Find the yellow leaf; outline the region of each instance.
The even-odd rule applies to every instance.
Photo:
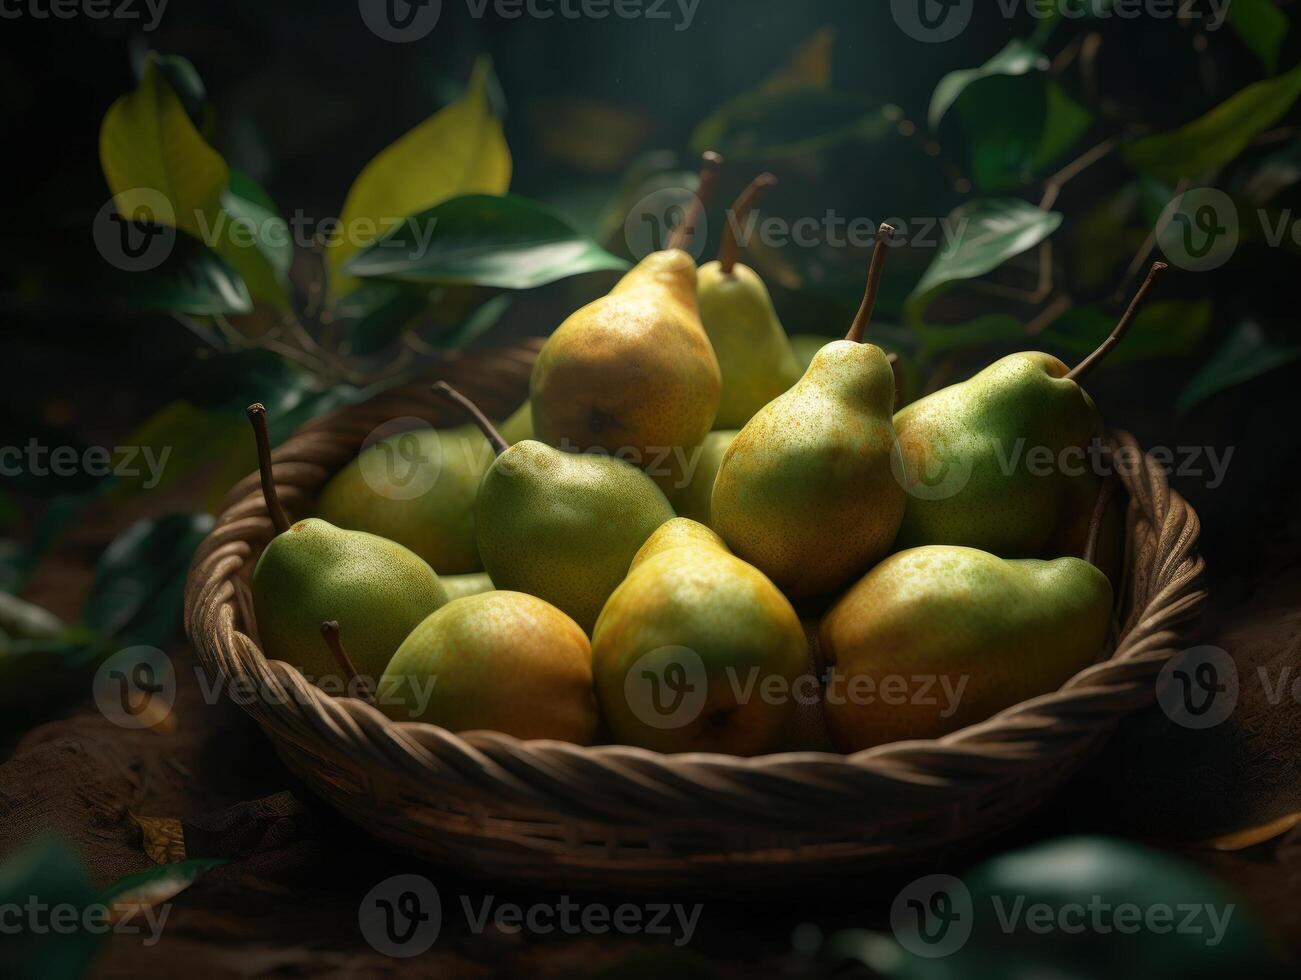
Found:
[[[186,856],[183,829],[180,820],[174,818],[141,816],[128,811],[128,815],[137,825],[141,831],[143,851],[157,864],[166,864],[184,860]]]
[[[159,71],[154,60],[148,60],[138,89],[114,102],[104,117],[100,133],[100,153],[102,168],[120,213],[132,218],[144,210],[152,221],[174,226],[201,239],[203,228],[210,228],[229,178],[229,169],[220,155],[206,142],[193,125],[180,100]]]
[[[509,189],[512,162],[499,119],[492,113],[487,94],[489,65],[486,59],[478,60],[463,98],[438,112],[377,155],[361,172],[348,194],[340,218],[340,228],[329,249],[328,260],[332,275],[332,289],[336,296],[355,288],[358,281],[341,275],[342,264],[358,250],[363,238],[377,238],[403,219],[450,198],[471,193],[502,195]]]
[[[769,94],[809,87],[826,89],[830,86],[832,66],[832,55],[836,32],[834,28],[828,25],[821,28],[797,48],[786,64],[764,83],[760,91]]]

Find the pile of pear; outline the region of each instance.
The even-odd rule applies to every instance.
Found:
[[[1111,627],[1122,527],[1111,485],[1092,474],[1008,472],[1004,460],[1012,444],[1081,451],[1103,431],[1099,412],[1080,381],[1126,331],[1160,264],[1103,347],[1074,370],[1047,353],[1017,353],[897,411],[892,358],[866,339],[891,233],[883,225],[871,257],[864,300],[844,339],[823,342],[803,364],[758,273],[738,261],[736,230],[774,178],[758,177],[732,208],[718,259],[699,268],[685,247],[709,199],[720,161],[708,154],[694,211],[680,223],[667,247],[642,259],[609,293],[575,312],[552,333],[535,363],[527,401],[499,427],[446,383],[434,389],[473,421],[462,427],[406,433],[403,460],[434,468],[422,493],[409,495],[393,439],[369,446],[324,485],[313,516],[292,523],[280,504],[263,407],[250,408],[273,535],[251,575],[256,637],[267,657],[298,667],[313,683],[340,676],[393,720],[581,744],[619,743],[656,751],[755,754],[810,749],[852,753],[892,741],[939,737],[1050,692],[1099,658]],[[925,693],[943,690],[961,692],[952,704]]]

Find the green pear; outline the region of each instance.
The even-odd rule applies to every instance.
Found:
[[[737,555],[763,571],[790,597],[806,597],[830,593],[857,576],[890,550],[904,510],[904,490],[895,475],[897,452],[891,418],[894,402],[893,371],[882,349],[860,341],[874,306],[889,226],[884,226],[874,253],[865,298],[847,338],[824,346],[797,385],[759,411],[743,428],[726,451],[713,488],[710,522]]]
[[[750,268],[736,262],[738,250],[737,228],[742,225],[760,195],[777,182],[770,173],[755,179],[733,206],[725,226],[718,259],[699,268],[697,294],[701,322],[717,356],[721,373],[722,389],[714,427],[721,430],[740,429],[761,408],[798,382],[803,370],[795,357],[763,280]]]
[[[686,457],[697,448],[714,425],[722,382],[717,358],[701,323],[696,299],[697,269],[693,257],[682,249],[685,232],[670,241],[670,248],[647,255],[605,296],[576,311],[556,329],[540,351],[529,383],[534,433],[539,441],[573,453],[602,452],[619,456],[646,470],[666,492],[682,484]],[[715,166],[712,162],[703,170],[700,199],[707,197]],[[688,217],[677,228],[692,229],[698,219]]]
[[[1087,467],[1086,448],[1102,431],[1101,415],[1079,381],[1124,336],[1148,291],[1165,266],[1158,262],[1109,339],[1074,370],[1047,353],[1030,352],[1007,355],[966,381],[943,389],[902,408],[894,417],[909,496],[897,543],[899,549],[931,544],[953,544],[982,549],[1007,558],[1045,555],[1064,523],[1087,512],[1096,493],[1096,479]]]
[[[318,516],[339,527],[370,532],[407,546],[442,574],[464,574],[481,570],[472,511],[479,484],[493,459],[492,448],[476,426],[468,425],[444,430],[425,429],[399,433],[369,446],[327,483],[319,498]]]
[[[1113,594],[1105,574],[1081,558],[1007,560],[977,549],[949,546],[929,546],[898,552],[879,564],[847,591],[821,620],[818,649],[826,672],[824,711],[836,747],[846,753],[897,740],[934,738],[986,719],[1004,708],[1053,690],[1098,658],[1108,634]]]
[[[338,674],[336,664],[320,640],[320,623],[336,619],[353,639],[352,650],[356,670],[363,678],[378,678],[410,630],[449,599],[437,575],[424,560],[402,545],[367,532],[343,530],[315,517],[290,524],[279,502],[272,473],[264,406],[250,406],[249,415],[257,437],[263,491],[276,534],[255,565],[250,584],[260,646],[269,659],[286,661],[314,679]]]
[[[733,556],[719,536],[697,522],[679,518],[663,524],[636,553],[627,577],[606,602],[593,634],[594,678],[602,713],[618,741],[664,752],[700,751],[752,755],[770,751],[782,738],[795,706],[793,685],[809,664],[805,630],[787,599],[759,570]]]
[[[675,511],[679,516],[689,518],[705,525],[711,525],[711,500],[714,483],[724,455],[737,435],[739,430],[716,430],[708,435],[697,452],[693,467],[686,475],[686,483],[675,491],[671,499]]]
[[[376,702],[393,720],[430,722],[452,731],[495,730],[523,739],[554,739],[585,745],[593,743],[600,725],[592,685],[592,656],[588,637],[570,617],[540,598],[519,592],[493,591],[454,600],[419,623],[400,646],[379,683]]]
[[[450,599],[461,598],[467,596],[481,594],[496,589],[490,578],[486,573],[471,573],[462,575],[439,576]]]
[[[653,531],[675,515],[663,493],[639,468],[609,456],[569,454],[531,439],[509,446],[470,402],[445,384],[435,388],[473,414],[499,454],[482,481],[475,507],[479,549],[486,569],[497,588],[525,592],[543,598],[573,618],[585,630],[591,630],[604,603],[623,578],[634,555]]]

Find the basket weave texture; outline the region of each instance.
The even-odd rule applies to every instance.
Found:
[[[494,732],[453,733],[426,723],[395,723],[361,700],[331,697],[308,683],[294,667],[264,658],[258,644],[247,581],[272,532],[255,474],[233,487],[215,527],[197,553],[186,590],[186,627],[202,665],[228,691],[257,692],[237,699],[264,730],[287,765],[327,802],[367,831],[429,861],[482,875],[559,885],[722,892],[792,883],[917,862],[998,831],[1024,816],[1086,759],[1124,715],[1153,701],[1158,671],[1185,645],[1205,600],[1196,513],[1169,487],[1165,472],[1125,432],[1112,431],[1108,439],[1129,465],[1116,467],[1128,500],[1124,575],[1115,615],[1114,644],[1057,691],[1025,702],[939,740],[893,743],[848,756],[819,752],[788,753],[751,759],[709,754],[665,755],[625,746],[582,747],[550,741],[523,741]],[[389,393],[308,423],[273,453],[275,481],[290,517],[310,515],[316,494],[376,427],[397,417],[416,416],[440,425],[461,423],[424,385]],[[500,418],[523,399],[540,340],[510,348],[453,355],[439,374]]]

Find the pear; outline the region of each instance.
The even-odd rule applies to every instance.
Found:
[[[754,270],[736,261],[738,250],[737,231],[761,195],[777,183],[772,174],[762,174],[737,199],[726,222],[718,259],[699,268],[697,296],[701,321],[719,361],[722,383],[720,401],[713,427],[723,430],[740,429],[758,410],[796,384],[803,371],[778,318],[766,286]]]
[[[592,656],[588,637],[570,617],[540,598],[519,592],[493,591],[454,600],[419,623],[400,646],[379,683],[376,702],[393,720],[430,722],[455,732],[488,729],[527,739],[554,739],[585,745],[593,743],[600,725],[592,685]]]
[[[819,632],[819,656],[827,668],[824,712],[836,747],[846,753],[897,740],[935,738],[990,717],[1003,708],[1052,691],[1096,659],[1108,634],[1113,593],[1106,576],[1088,561],[1078,558],[1007,560],[977,549],[936,545],[901,551],[881,562],[842,596],[823,618]]]
[[[493,591],[495,587],[487,573],[470,573],[461,575],[439,576],[450,599],[454,599]]]
[[[499,455],[483,478],[476,504],[479,549],[487,572],[498,589],[526,592],[545,599],[573,618],[585,630],[591,630],[605,601],[622,580],[635,553],[656,528],[674,516],[666,497],[649,477],[637,468],[614,457],[569,454],[531,439],[509,446],[470,401],[441,382],[434,388],[460,404],[475,417]]]
[[[473,573],[482,569],[475,534],[473,510],[479,483],[494,457],[488,442],[475,425],[442,430],[426,429],[396,434],[369,447],[330,480],[320,495],[317,516],[340,527],[370,532],[407,546],[443,575]]]
[[[710,522],[739,558],[754,564],[792,598],[829,594],[858,575],[891,548],[904,508],[904,490],[894,476],[895,437],[891,422],[894,399],[893,372],[882,349],[861,341],[874,305],[890,227],[883,225],[872,259],[864,301],[846,340],[825,345],[795,387],[761,409],[743,428],[726,451],[713,488]]]
[[[952,544],[983,549],[1004,557],[1031,557],[1049,553],[1050,541],[1064,533],[1061,527],[1096,495],[1096,480],[1086,469],[1085,448],[1102,430],[1101,415],[1079,382],[1124,335],[1164,265],[1157,262],[1116,328],[1099,349],[1073,370],[1051,354],[1029,351],[1006,356],[964,382],[940,390],[901,409],[893,418],[903,461],[903,478],[909,493],[897,543],[899,549],[932,544]]]
[[[823,347],[837,339],[829,336],[806,334],[794,334],[788,339],[793,353],[802,371],[807,369],[816,355]]]
[[[593,634],[594,677],[599,702],[610,729],[619,741],[663,752],[703,751],[750,755],[769,751],[779,743],[794,709],[793,685],[809,663],[805,630],[787,599],[759,570],[732,555],[718,535],[696,522],[679,517],[664,524],[647,540],[633,560],[627,577],[607,601]]]
[[[711,526],[711,500],[714,483],[724,455],[738,434],[738,430],[716,430],[706,437],[693,461],[694,468],[687,473],[685,484],[675,491],[671,499],[675,512],[680,516]]]
[[[504,420],[498,428],[503,438],[508,442],[513,443],[534,438],[534,433],[532,419],[532,408],[530,400],[525,400],[511,415]]]
[[[533,425],[537,440],[576,454],[595,451],[618,455],[647,471],[666,491],[681,485],[687,459],[714,425],[722,382],[717,359],[701,324],[696,298],[697,280],[695,260],[681,248],[687,231],[699,222],[690,217],[679,224],[668,249],[649,254],[621,279],[610,293],[575,312],[557,328],[540,352],[529,383]],[[697,208],[709,195],[719,158],[711,154],[706,158]]]
[[[273,479],[264,406],[256,404],[247,409],[257,440],[263,492],[276,535],[264,550],[253,572],[250,585],[260,645],[267,658],[287,662],[314,679],[335,675],[335,663],[317,636],[321,621],[337,618],[354,638],[353,653],[357,671],[362,677],[378,678],[407,634],[422,620],[449,600],[437,575],[424,560],[400,544],[366,532],[343,530],[315,517],[290,524],[280,504]]]

